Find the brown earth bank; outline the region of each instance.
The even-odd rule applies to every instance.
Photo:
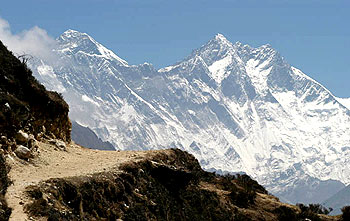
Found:
[[[28,161],[20,159],[10,154],[6,157],[7,164],[11,167],[9,175],[12,183],[9,187],[5,196],[8,205],[12,210],[10,220],[154,220],[304,220],[307,216],[312,220],[340,220],[336,217],[323,216],[312,213],[303,215],[298,207],[282,203],[275,197],[267,194],[266,190],[255,181],[244,175],[238,176],[221,176],[203,171],[198,162],[192,155],[177,149],[150,151],[99,151],[84,148],[74,144],[68,144],[66,150],[62,150],[53,145],[46,142],[38,142],[40,154]]]

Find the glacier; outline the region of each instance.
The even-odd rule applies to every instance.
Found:
[[[57,38],[57,46],[52,50],[57,59],[44,60],[36,58],[29,62],[35,76],[49,89],[60,91],[70,106],[70,118],[82,125],[90,128],[104,141],[108,141],[121,150],[143,150],[169,148],[178,148],[193,153],[205,170],[228,172],[245,172],[283,200],[291,202],[312,202],[316,199],[322,201],[350,183],[350,172],[348,168],[350,161],[350,113],[348,100],[335,97],[331,92],[297,68],[292,66],[274,49],[269,44],[254,48],[239,42],[231,43],[223,35],[219,34],[185,58],[173,65],[156,70],[150,63],[131,65],[88,35],[74,30],[68,30]],[[298,195],[298,188],[312,185],[308,196]],[[324,193],[321,199],[315,198],[321,189]]]

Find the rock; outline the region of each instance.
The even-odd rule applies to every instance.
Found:
[[[59,149],[66,150],[66,145],[63,141],[59,140],[57,140],[56,145]]]
[[[0,141],[1,144],[7,145],[8,143],[7,137],[5,136],[1,136]]]
[[[37,142],[33,135],[29,135],[28,146],[29,149],[33,149],[33,148],[37,147]]]
[[[64,142],[60,140],[54,139],[52,139],[48,141],[49,143],[54,145],[58,148],[62,150],[66,150],[66,146],[65,142]]]
[[[11,109],[10,105],[7,103],[5,105],[6,108]]]
[[[45,133],[41,132],[37,134],[36,137],[37,140],[41,140],[44,136],[44,134]]]
[[[16,135],[15,137],[17,142],[20,143],[27,143],[29,139],[29,135],[21,130],[19,130]]]
[[[17,155],[16,156],[22,159],[25,159],[26,160],[33,157],[33,156],[30,150],[26,147],[22,145],[17,145],[17,147],[15,151],[13,152]]]

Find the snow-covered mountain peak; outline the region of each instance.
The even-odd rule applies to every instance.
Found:
[[[350,172],[344,169],[350,162],[350,111],[347,99],[338,99],[342,106],[328,90],[299,70],[288,64],[278,52],[269,45],[254,47],[238,42],[232,44],[223,35],[218,34],[183,60],[171,66],[157,70],[148,63],[129,66],[111,55],[107,55],[108,50],[85,33],[69,30],[58,37],[58,46],[54,51],[64,62],[58,62],[51,66],[44,62],[37,62],[32,69],[40,81],[53,90],[60,90],[70,105],[70,115],[72,119],[92,129],[101,139],[110,141],[119,149],[150,149],[176,147],[190,152],[196,156],[203,167],[209,170],[226,171],[244,171],[255,178],[273,192],[290,200],[301,199],[295,193],[294,187],[302,186],[305,179],[310,177],[317,181],[331,179],[350,184]]]
[[[338,101],[344,106],[350,110],[350,98],[337,98]]]
[[[71,29],[66,30],[65,32],[63,32],[61,36],[58,37],[61,38],[65,38],[63,39],[68,38],[75,37],[83,35],[87,35],[88,34],[84,33]]]
[[[60,52],[69,56],[70,55],[83,54],[87,56],[98,57],[106,59],[117,62],[120,65],[124,66],[128,66],[127,62],[119,57],[113,52],[105,47],[90,36],[86,33],[84,33],[70,29],[66,31],[60,36],[59,36],[57,40],[59,44],[58,52]]]
[[[228,41],[226,37],[222,34],[219,33],[215,35],[214,39],[218,42],[219,42],[223,44],[230,44],[232,43]]]
[[[233,54],[234,53],[234,49],[232,43],[225,38],[222,34],[217,34],[214,38],[209,41],[198,49],[194,51],[190,57],[193,57],[197,55],[203,58],[203,59],[208,66],[212,65],[214,62],[222,59]]]

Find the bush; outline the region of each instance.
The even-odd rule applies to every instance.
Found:
[[[350,219],[350,206],[346,206],[341,209],[342,213],[342,220],[345,221],[349,221]]]
[[[298,218],[303,220],[305,219],[309,219],[313,221],[321,221],[320,217],[313,211],[314,207],[315,206],[310,206],[312,207],[302,204],[298,204],[296,205],[300,208],[301,212],[298,216]],[[311,203],[310,205],[312,205]]]
[[[298,217],[296,213],[292,208],[284,206],[280,206],[274,210],[274,213],[277,214],[278,220],[283,221],[296,221]]]
[[[261,193],[266,194],[268,194],[267,190],[256,181],[250,178],[248,175],[244,174],[243,175],[237,174],[235,180],[236,178],[237,183],[241,186],[248,191],[252,191]]]
[[[232,186],[231,188],[231,192],[229,195],[233,204],[241,208],[246,208],[250,205],[255,203],[254,202],[256,197],[256,192],[248,188],[241,189],[243,188],[240,187]]]

